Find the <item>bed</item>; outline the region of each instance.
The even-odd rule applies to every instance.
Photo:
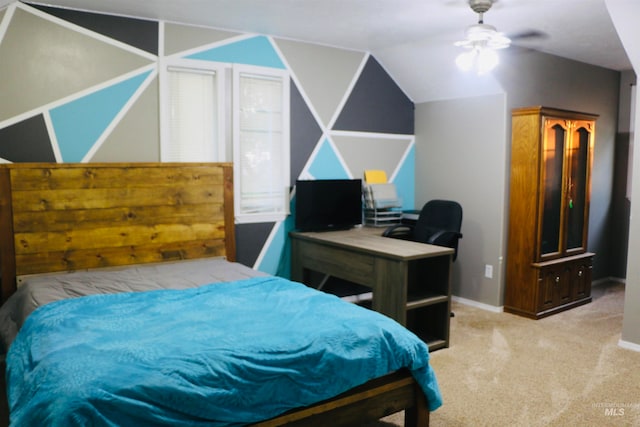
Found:
[[[0,164],[0,235],[2,348],[7,350],[7,387],[14,420],[39,422],[38,413],[71,423],[74,416],[92,411],[107,420],[113,416],[132,425],[150,421],[136,414],[156,414],[158,405],[168,411],[151,420],[184,425],[346,425],[374,420],[405,409],[405,425],[428,426],[429,412],[442,404],[437,384],[423,347],[412,341],[404,328],[373,312],[284,279],[266,275],[235,262],[232,168],[228,163],[113,163],[105,164]],[[356,350],[342,359],[330,360],[328,349],[341,349],[333,332],[342,328],[348,325],[347,345]],[[299,368],[285,346],[293,341],[295,352],[311,353],[313,365]],[[95,383],[89,372],[102,372],[117,384]],[[384,341],[372,345],[367,329],[383,330]],[[210,343],[220,343],[215,359],[207,359]],[[212,367],[219,363],[233,370],[224,377]],[[190,389],[193,382],[204,383],[204,388]],[[76,408],[57,413],[50,408]],[[194,381],[185,377],[203,371]],[[224,402],[220,409],[210,402]],[[62,387],[69,393],[54,393]],[[233,410],[224,415],[224,405]]]

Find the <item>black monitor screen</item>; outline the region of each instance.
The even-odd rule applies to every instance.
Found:
[[[297,230],[306,231],[321,231],[341,229],[347,229],[362,223],[362,181],[358,179],[337,179],[333,180],[296,180],[296,200],[295,204],[296,212],[295,225]]]

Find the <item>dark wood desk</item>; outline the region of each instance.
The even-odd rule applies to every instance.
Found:
[[[294,232],[290,233],[292,246],[292,280],[310,284],[310,273],[314,271],[372,288],[372,309],[390,317],[407,327],[428,343],[431,350],[448,346],[451,291],[450,278],[453,249],[431,245],[383,237],[381,228],[364,227],[343,231],[317,232]]]

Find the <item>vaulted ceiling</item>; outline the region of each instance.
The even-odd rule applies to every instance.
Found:
[[[416,71],[410,78],[424,75],[425,57],[433,61],[448,61],[460,49],[452,44],[463,38],[466,27],[477,22],[479,17],[469,8],[468,0],[208,0],[149,0],[141,1],[119,0],[46,0],[45,5],[102,13],[188,24],[276,36],[344,48],[372,52],[394,75],[394,69],[411,69]],[[615,70],[627,70],[632,68],[607,11],[605,0],[496,0],[490,10],[484,14],[484,21],[514,39],[514,49],[531,49]],[[0,0],[0,7],[11,2],[6,0]],[[417,101],[422,96],[409,94]]]

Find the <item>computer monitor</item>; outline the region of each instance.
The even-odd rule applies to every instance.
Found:
[[[301,231],[325,231],[351,228],[362,223],[362,179],[331,179],[327,180],[296,180],[295,227]]]

